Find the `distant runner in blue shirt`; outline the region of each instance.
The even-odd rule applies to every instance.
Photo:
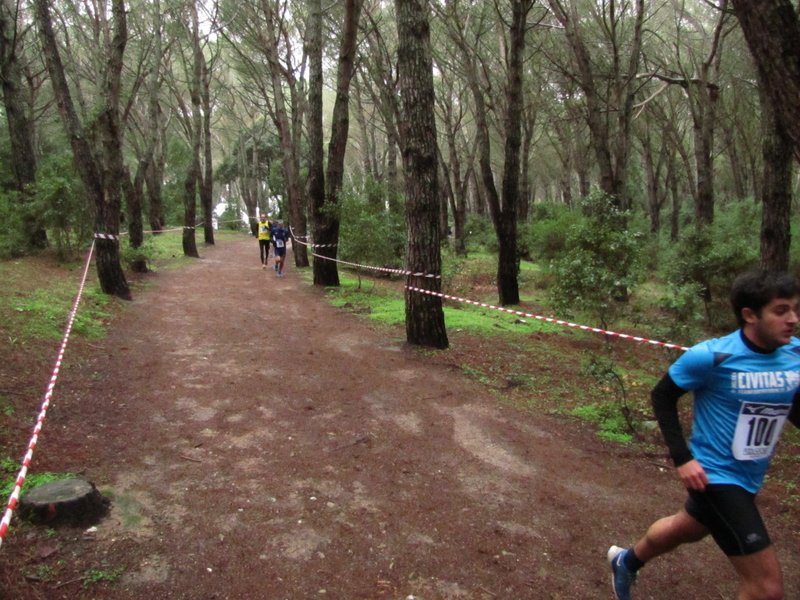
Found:
[[[275,263],[275,269],[279,277],[283,277],[283,267],[285,262],[286,250],[286,245],[289,238],[289,232],[284,227],[283,221],[279,220],[278,219],[276,227],[272,228],[272,240],[274,249]]]
[[[784,274],[760,270],[739,275],[732,286],[731,304],[741,329],[721,338],[699,343],[678,359],[651,393],[654,411],[674,464],[689,496],[682,511],[655,522],[633,547],[626,550],[613,545],[607,553],[616,600],[628,600],[638,570],[649,561],[685,543],[696,542],[710,534],[729,559],[741,580],[736,600],[781,600],[784,596],[781,567],[755,502],[777,441],[787,419],[800,428],[800,340],[792,336],[798,320],[799,283]],[[677,410],[678,399],[689,390],[694,394],[693,427],[690,442],[686,444]]]

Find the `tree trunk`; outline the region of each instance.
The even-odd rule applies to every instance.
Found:
[[[202,101],[203,111],[202,129],[204,166],[200,180],[200,199],[203,212],[204,234],[204,244],[214,245],[213,214],[213,170],[211,136],[211,117],[212,109],[210,97],[210,75],[207,64],[201,50]]]
[[[306,210],[301,192],[300,179],[296,145],[293,140],[292,129],[288,114],[278,50],[279,42],[275,28],[275,15],[271,0],[266,0],[262,3],[264,8],[267,58],[269,65],[269,74],[273,94],[274,118],[280,141],[285,188],[288,198],[290,221],[293,233],[298,236],[306,236]],[[305,245],[294,244],[293,249],[296,267],[307,267],[309,263]]]
[[[104,293],[130,300],[131,294],[120,261],[118,236],[119,232],[121,172],[108,174],[112,181],[105,182],[104,171],[96,162],[86,134],[75,109],[54,33],[48,0],[34,0],[35,18],[40,35],[45,62],[53,87],[59,111],[72,147],[74,162],[95,212],[95,233],[105,236],[96,240],[96,261],[99,282]],[[105,91],[103,115],[104,150],[114,152],[114,145],[118,146],[120,132],[118,119],[119,81],[127,32],[123,0],[113,0],[113,11],[115,29],[112,43],[108,50],[108,86]],[[109,168],[117,169],[118,156],[105,156]],[[108,191],[114,192],[110,197],[105,196]],[[113,191],[114,180],[118,188]]]
[[[517,249],[517,207],[519,194],[520,154],[522,135],[523,90],[522,81],[522,61],[525,45],[525,22],[533,0],[513,0],[512,5],[512,20],[510,31],[509,81],[507,91],[508,112],[507,117],[504,174],[502,186],[503,194],[503,207],[496,224],[499,246],[497,281],[500,305],[517,305],[520,301],[518,280],[519,260]]]
[[[760,239],[760,266],[767,270],[786,271],[789,266],[789,254],[791,238],[790,227],[791,222],[793,145],[786,126],[776,111],[770,95],[765,91],[765,86],[760,88],[763,137],[763,162],[764,166],[762,194],[762,217]]]
[[[533,144],[533,138],[535,118],[528,118],[523,120],[523,141],[521,159],[521,179],[519,189],[519,198],[517,210],[517,218],[519,223],[526,223],[529,217],[530,203],[530,192],[531,188],[530,179],[530,161],[531,151]]]
[[[150,157],[144,157],[140,162],[133,180],[131,178],[130,170],[125,167],[124,180],[124,185],[128,219],[128,237],[131,248],[136,249],[140,248],[144,242],[143,227],[142,202],[145,174],[150,162]],[[142,259],[134,259],[130,266],[131,272],[144,273],[148,271],[147,262]]]
[[[308,57],[309,76],[308,97],[308,134],[309,156],[307,188],[309,195],[309,205],[313,230],[316,243],[318,215],[325,203],[324,143],[323,128],[323,82],[322,31],[323,20],[321,0],[309,0]],[[329,278],[335,279],[338,286],[338,271],[336,271],[336,263],[327,260],[314,257],[314,283],[317,284],[317,273],[319,269],[321,282]],[[337,272],[332,277],[322,264],[329,262],[328,268]],[[320,254],[315,248],[314,253]]]
[[[675,242],[679,241],[680,229],[680,204],[681,206],[678,182],[677,178],[674,172],[673,172],[668,179],[668,184],[672,203],[670,219],[670,241]]]
[[[162,29],[160,0],[153,0],[154,37],[153,44],[153,55],[150,73],[148,106],[149,136],[147,153],[150,153],[150,160],[144,173],[149,203],[149,219],[150,229],[158,233],[163,227],[164,222],[163,205],[161,195],[164,165],[164,145],[162,141],[161,111],[160,104],[160,85],[162,53]]]
[[[184,255],[190,257],[199,258],[199,253],[196,246],[195,229],[197,221],[197,187],[201,178],[200,157],[202,138],[202,117],[201,106],[202,64],[204,60],[200,47],[199,36],[199,22],[196,5],[191,1],[192,22],[191,34],[193,64],[190,83],[190,94],[192,109],[191,119],[188,119],[191,145],[191,159],[184,182],[184,225],[182,243]]]
[[[346,0],[343,30],[337,74],[337,91],[331,121],[331,137],[328,148],[328,160],[325,181],[325,200],[323,206],[314,206],[315,241],[323,246],[317,249],[319,254],[335,259],[338,254],[339,222],[337,207],[343,184],[344,168],[344,159],[349,131],[349,91],[353,73],[356,48],[356,38],[362,0]],[[314,260],[314,281],[315,285],[332,286],[339,286],[338,270],[334,260]]]
[[[697,195],[695,209],[695,216],[698,223],[704,225],[710,225],[714,219],[714,159],[713,152],[714,132],[716,117],[716,105],[719,92],[717,86],[711,83],[706,86],[695,85],[698,97],[695,110],[694,125],[695,155],[697,178]]]
[[[17,7],[8,0],[1,0],[0,5],[0,83],[3,95],[3,104],[9,131],[11,150],[11,161],[20,203],[27,206],[32,200],[28,187],[36,181],[36,156],[34,146],[34,136],[35,130],[32,115],[32,106],[25,100],[24,85],[25,78],[20,62],[20,58],[22,34],[18,29]],[[48,245],[47,234],[38,217],[24,210],[23,215],[24,236],[28,249],[41,249]]]
[[[428,17],[428,3],[424,0],[395,0],[398,40],[398,68],[405,127],[403,133],[403,162],[406,184],[407,267],[410,271],[436,275],[441,274],[441,260],[440,247],[437,152],[434,93]],[[448,344],[441,297],[407,290],[405,294],[406,304],[406,334],[408,343],[444,349]],[[406,279],[407,285],[427,289],[437,293],[441,291],[441,279],[415,277],[409,274]]]
[[[165,156],[164,149],[162,144],[159,151],[154,157],[150,164],[146,174],[146,184],[149,207],[148,215],[150,227],[154,234],[159,234],[163,228],[165,221],[162,198],[162,187],[163,175],[165,167]]]
[[[759,78],[771,98],[776,111],[787,128],[787,133],[793,141],[795,156],[800,161],[800,67],[800,20],[796,9],[790,0],[731,0],[734,10],[754,59],[759,73]]]

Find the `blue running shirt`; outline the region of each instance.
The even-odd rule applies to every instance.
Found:
[[[773,451],[790,410],[795,393],[800,385],[800,340],[794,337],[790,343],[767,354],[754,351],[744,343],[740,329],[724,337],[705,341],[691,348],[670,367],[669,375],[679,388],[694,392],[694,418],[690,446],[693,454],[703,467],[711,483],[736,484],[756,494],[761,487]]]

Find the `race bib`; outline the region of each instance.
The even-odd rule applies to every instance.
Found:
[[[278,239],[276,239],[275,242],[275,247],[278,248],[284,248],[285,244],[284,240]]]
[[[772,454],[788,415],[791,405],[781,405],[753,402],[743,402],[739,415],[732,445],[733,456],[738,460],[755,460],[768,457]]]
[[[261,225],[259,229],[260,231],[260,233],[267,233],[269,232],[269,228],[265,225]]]

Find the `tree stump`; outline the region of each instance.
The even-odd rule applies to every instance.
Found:
[[[92,482],[77,478],[52,481],[35,487],[20,498],[20,516],[36,524],[83,526],[93,525],[100,521],[108,512],[110,500],[101,494]]]

